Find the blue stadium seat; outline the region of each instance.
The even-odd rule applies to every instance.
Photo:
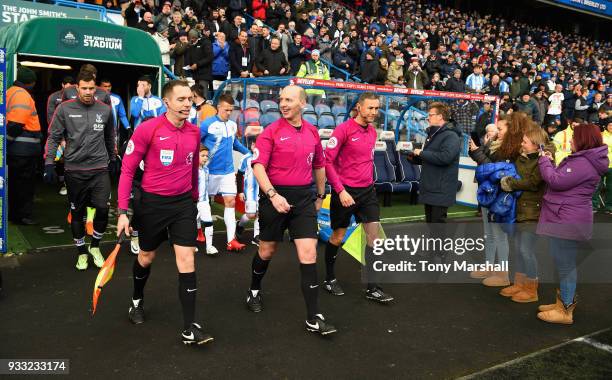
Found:
[[[394,169],[389,160],[386,151],[386,143],[378,141],[375,146],[374,157],[374,177],[376,191],[382,193],[391,193],[393,189],[392,183],[395,182],[395,174]]]
[[[338,105],[334,105],[331,110],[331,111],[335,118],[341,115],[346,115],[347,111],[345,106]]]
[[[274,111],[278,112],[279,110],[279,106],[275,101],[269,100],[264,100],[260,102],[259,106],[262,112],[266,113]]]
[[[316,126],[318,125],[317,121],[317,117],[316,114],[307,112],[303,114],[303,119],[305,120],[314,126]]]
[[[260,124],[265,128],[266,127],[270,124],[278,119],[278,115],[277,115],[273,113],[265,113],[261,115],[259,119]]]
[[[396,175],[398,171],[397,169],[399,165],[398,160],[398,155],[396,149],[395,139],[395,135],[393,131],[384,131],[380,133],[379,140],[385,142],[387,149],[386,151],[388,156],[391,163],[395,169]]]
[[[316,114],[320,117],[323,115],[328,115],[333,116],[332,112],[329,106],[325,104],[317,104],[314,108]]]
[[[259,102],[258,102],[255,100],[251,99],[247,99],[246,104],[246,108],[244,109],[249,109],[253,108],[259,110]]]
[[[336,126],[336,122],[333,116],[324,114],[318,118],[318,122],[317,124],[319,128],[325,128],[334,129]]]
[[[335,118],[336,123],[336,127],[337,126],[341,124],[345,121],[345,115],[340,115]]]
[[[309,103],[306,103],[306,104],[303,109],[303,112],[306,113],[308,112],[315,113],[314,107]]]

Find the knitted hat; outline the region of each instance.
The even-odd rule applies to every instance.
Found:
[[[18,67],[17,77],[17,81],[18,81],[24,84],[32,84],[36,82],[37,78],[35,72],[28,68],[23,66]]]

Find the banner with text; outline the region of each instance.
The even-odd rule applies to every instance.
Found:
[[[0,6],[0,27],[10,24],[15,24],[27,21],[34,18],[41,17],[64,18],[79,18],[100,20],[100,14],[96,11],[73,8],[66,7],[62,7],[55,5],[46,4],[17,0],[3,0]]]

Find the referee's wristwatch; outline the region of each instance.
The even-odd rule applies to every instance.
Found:
[[[268,198],[268,199],[272,199],[277,193],[277,191],[273,188],[269,188],[265,193]]]
[[[319,199],[324,200],[326,196],[324,193],[322,194],[317,193],[316,196]]]
[[[118,215],[127,215],[128,211],[129,210],[118,208],[117,211]]]

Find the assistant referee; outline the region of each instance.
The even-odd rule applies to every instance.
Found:
[[[261,283],[270,262],[276,251],[278,242],[282,241],[285,230],[289,230],[290,237],[295,244],[300,264],[301,286],[307,309],[306,327],[308,331],[326,335],[336,332],[336,328],[327,322],[318,307],[318,285],[316,264],[317,226],[317,212],[321,205],[324,197],[325,173],[325,161],[317,129],[302,119],[301,111],[306,103],[306,92],[300,87],[291,85],[284,88],[280,95],[280,110],[283,117],[269,125],[258,138],[256,147],[253,152],[252,168],[260,188],[259,214],[260,222],[260,242],[259,249],[252,260],[252,279],[250,289],[247,293],[246,305],[252,312],[260,312],[263,308],[261,289]],[[315,175],[317,194],[312,191],[313,168]]]
[[[325,167],[328,180],[332,187],[330,210],[331,227],[333,231],[326,246],[325,257],[327,273],[324,288],[333,295],[340,296],[344,293],[335,276],[334,266],[338,249],[350,223],[351,216],[355,216],[357,222],[362,224],[366,233],[367,243],[365,251],[366,264],[372,261],[373,255],[373,240],[378,237],[380,214],[380,210],[373,181],[374,165],[373,155],[377,134],[372,123],[378,115],[380,104],[378,96],[372,93],[361,93],[358,100],[356,116],[337,126],[328,142],[326,150],[326,163]],[[392,301],[393,297],[383,292],[381,287],[373,283],[368,283],[365,295],[367,299],[383,303]]]
[[[192,100],[191,89],[186,81],[174,80],[163,85],[162,96],[168,112],[140,124],[129,141],[124,156],[118,194],[119,217],[117,225],[118,233],[124,232],[129,235],[129,222],[127,211],[135,172],[140,162],[144,160],[144,171],[141,185],[142,191],[140,200],[134,203],[134,215],[138,217],[140,250],[133,267],[134,291],[129,310],[129,318],[132,323],[139,324],[144,322],[143,296],[145,287],[158,246],[168,238],[173,246],[178,270],[178,291],[183,313],[184,325],[181,337],[184,344],[203,344],[213,340],[212,336],[203,331],[201,325],[195,322],[195,306],[197,289],[194,258],[197,232],[196,223],[198,192],[198,164],[200,136],[198,127],[186,121],[189,116]]]

